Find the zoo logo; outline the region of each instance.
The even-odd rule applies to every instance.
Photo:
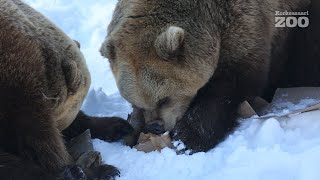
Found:
[[[276,11],[275,23],[275,27],[287,27],[292,28],[297,27],[304,28],[308,27],[310,22],[309,23],[308,12],[289,12],[285,11],[285,12]],[[301,16],[299,17],[294,17],[296,16]]]

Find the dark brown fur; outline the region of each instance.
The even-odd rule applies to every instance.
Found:
[[[82,113],[76,117],[90,85],[90,75],[78,46],[59,29],[42,15],[18,0],[5,0],[0,2],[0,179],[87,179],[94,178],[109,179],[119,173],[115,167],[105,165],[88,170],[89,174],[84,174],[81,168],[74,165],[73,160],[66,149],[61,131],[63,130],[69,139],[87,129],[91,129],[94,136],[105,140],[117,140],[132,130],[131,125],[119,118],[106,118],[91,118]],[[79,124],[76,128],[73,126],[67,128],[72,123]]]
[[[114,74],[121,94],[130,102],[139,108],[158,114],[158,118],[163,120],[166,130],[170,130],[172,137],[176,140],[182,140],[188,148],[194,151],[206,151],[212,148],[224,139],[237,125],[236,112],[239,105],[244,99],[253,96],[263,96],[269,100],[277,87],[300,86],[309,85],[314,86],[319,85],[319,53],[315,54],[319,45],[319,36],[317,23],[320,19],[316,11],[320,8],[315,2],[310,6],[310,0],[215,0],[211,1],[195,0],[179,0],[175,1],[167,0],[120,0],[114,13],[113,19],[108,29],[108,35],[101,48],[101,53],[109,59]],[[275,28],[275,11],[305,11],[310,9],[311,26],[305,29],[283,28]],[[298,45],[303,46],[301,42],[313,43],[308,45],[309,49],[302,50],[298,49]],[[308,65],[302,60],[309,58]],[[295,74],[298,68],[300,73]],[[303,71],[312,70],[308,73]]]

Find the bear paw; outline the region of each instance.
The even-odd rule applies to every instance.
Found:
[[[173,143],[176,148],[178,154],[190,154],[198,152],[205,152],[209,150],[213,147],[209,137],[201,136],[199,132],[195,129],[194,128],[189,126],[185,123],[178,122],[175,127],[170,133]]]
[[[122,139],[134,131],[133,127],[127,121],[120,118],[114,117],[110,117],[112,118],[101,118],[95,121],[91,127],[90,126],[91,133],[93,138],[97,138],[110,142],[116,141]]]
[[[69,166],[65,166],[67,167],[63,168],[62,172],[59,173],[57,178],[55,179],[68,180],[85,180],[87,179],[85,174],[83,170],[80,166],[75,165],[71,165]]]
[[[108,165],[99,165],[101,166],[91,168],[86,171],[87,179],[90,180],[111,180],[117,178],[115,177],[120,177],[120,171],[116,168],[114,166]]]

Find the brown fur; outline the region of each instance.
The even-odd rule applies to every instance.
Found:
[[[156,114],[156,118],[164,121],[166,130],[172,130],[173,139],[181,139],[189,149],[196,151],[204,151],[208,150],[221,141],[236,125],[236,110],[240,103],[247,97],[265,94],[269,98],[276,87],[287,86],[279,81],[280,73],[287,67],[290,41],[288,41],[294,35],[291,28],[275,28],[275,11],[306,11],[311,1],[306,0],[294,0],[290,1],[282,0],[215,0],[211,1],[193,0],[179,0],[175,1],[167,0],[120,0],[114,13],[112,21],[108,28],[108,35],[100,50],[102,54],[109,59],[119,89],[123,97],[136,106]]]
[[[73,166],[73,160],[67,151],[61,134],[62,130],[68,131],[73,128],[66,128],[73,122],[77,115],[90,86],[90,76],[83,57],[76,43],[72,40],[46,18],[19,0],[1,0],[0,5],[0,149],[0,177],[7,179],[41,179],[60,178],[65,179],[85,177],[81,169]],[[126,134],[123,129],[128,131],[132,129],[127,122],[117,119],[110,121],[94,121],[86,122],[92,118],[83,115],[75,120],[82,122],[81,130],[89,128],[94,134],[99,133],[102,139],[116,140]],[[99,169],[105,170],[92,177],[103,175],[101,179],[109,179],[111,174],[115,175],[119,173],[115,168],[105,166]],[[29,168],[21,169],[25,166]]]

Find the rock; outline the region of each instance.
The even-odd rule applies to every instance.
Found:
[[[76,137],[75,137],[72,139],[66,144],[68,151],[73,158],[74,160],[78,160],[81,155],[87,152],[94,151],[93,145],[92,143],[90,130],[86,130],[86,131]]]
[[[249,101],[244,101],[240,106],[238,110],[238,115],[242,118],[247,119],[245,118],[249,118],[255,115],[257,115],[253,108],[251,106],[248,102]]]
[[[87,169],[85,168],[98,167],[100,165],[102,165],[102,160],[101,153],[96,151],[88,151],[90,152],[86,152],[81,155],[76,162],[76,165],[82,166],[80,167]]]

